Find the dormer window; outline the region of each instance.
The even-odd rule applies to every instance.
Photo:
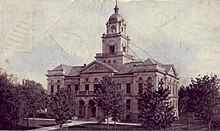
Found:
[[[116,27],[115,26],[111,26],[111,30],[112,32],[116,32]]]
[[[115,46],[109,46],[109,52],[111,53],[115,53]]]

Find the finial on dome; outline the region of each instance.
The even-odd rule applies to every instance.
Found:
[[[119,13],[118,12],[119,9],[117,5],[118,5],[118,0],[114,0],[116,1],[115,9],[114,7],[115,13]]]

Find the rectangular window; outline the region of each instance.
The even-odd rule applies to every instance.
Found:
[[[85,90],[88,91],[89,91],[89,84],[86,84],[85,86]]]
[[[61,90],[60,89],[60,85],[57,85],[57,91]]]
[[[131,101],[132,100],[128,99],[126,101],[126,109],[129,110],[130,110]]]
[[[51,93],[54,93],[54,85],[51,85]]]
[[[123,46],[123,52],[126,52],[126,48],[127,47]]]
[[[110,53],[115,53],[115,47],[113,46],[109,46],[109,49]]]
[[[126,93],[131,93],[131,83],[126,83]]]
[[[138,99],[138,110],[140,110],[140,107],[141,101],[142,100]]]
[[[139,91],[139,93],[140,95],[143,91],[143,85],[144,84],[140,83],[138,85]]]
[[[75,84],[75,91],[76,93],[79,89],[79,88],[78,84]]]

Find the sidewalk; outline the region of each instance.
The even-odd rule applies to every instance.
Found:
[[[79,125],[84,124],[92,123],[96,123],[96,121],[79,121],[75,120],[73,121],[72,121],[69,123],[66,124],[68,125],[64,124],[63,123],[63,128],[66,128],[67,125],[68,127],[71,126]],[[41,130],[48,131],[58,129],[61,127],[59,125],[55,125],[55,126],[44,127],[31,130],[29,131],[37,131]]]

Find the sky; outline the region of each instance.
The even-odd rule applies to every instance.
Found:
[[[9,74],[13,74],[21,79],[25,78],[32,79],[41,83],[46,87],[46,76],[47,70],[51,70],[60,64],[75,65],[80,65],[87,64],[93,60],[96,53],[101,52],[101,35],[106,32],[105,25],[109,17],[114,12],[115,0],[20,0],[0,0],[0,67],[6,70]],[[130,47],[138,59],[143,59],[152,58],[164,64],[174,64],[179,74],[181,84],[185,85],[189,84],[190,80],[200,75],[210,74],[215,74],[220,75],[220,0],[118,0],[119,13],[123,16],[127,24],[127,33],[131,40]]]

